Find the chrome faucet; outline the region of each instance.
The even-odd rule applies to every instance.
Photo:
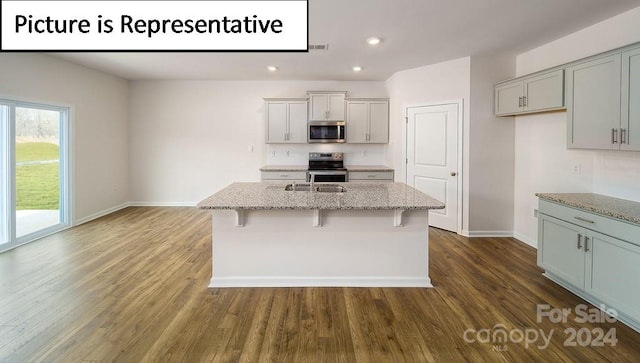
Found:
[[[292,182],[292,191],[294,191],[295,193],[296,189],[296,182],[294,179]]]
[[[314,173],[310,173],[310,191],[312,192],[314,191],[315,175]]]

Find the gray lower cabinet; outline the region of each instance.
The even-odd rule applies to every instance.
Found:
[[[307,171],[261,171],[261,181],[286,181],[307,182]]]
[[[603,304],[616,310],[620,320],[640,331],[640,255],[640,226],[590,213],[540,199],[538,230],[538,265],[544,269],[548,277],[595,305]]]
[[[391,170],[387,171],[348,171],[348,182],[394,182],[394,172]]]

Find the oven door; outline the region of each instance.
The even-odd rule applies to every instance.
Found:
[[[337,170],[309,170],[308,175],[308,182],[310,182],[312,177],[314,178],[314,182],[347,182],[347,171]]]

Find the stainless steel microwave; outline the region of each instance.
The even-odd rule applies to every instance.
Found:
[[[312,121],[308,123],[308,143],[344,143],[346,140],[345,125],[345,121]]]

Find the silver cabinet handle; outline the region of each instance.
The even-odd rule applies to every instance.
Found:
[[[588,247],[588,244],[589,238],[585,236],[585,244],[584,248],[585,246],[584,250],[585,248],[585,253],[589,251],[590,251]]]
[[[625,129],[620,129],[621,139],[621,144],[623,144],[627,143],[627,130]]]
[[[450,174],[451,176],[455,176],[458,174],[455,172],[451,172]]]
[[[523,106],[525,106],[526,108],[527,104],[527,98],[525,95],[523,98]]]
[[[616,128],[612,128],[611,139],[612,137],[612,144],[618,143],[617,142],[617,130]]]
[[[519,107],[523,107],[523,97],[519,97]]]
[[[577,236],[577,249],[581,249],[582,248],[581,241],[582,236],[583,235],[579,234]]]
[[[594,224],[595,222],[591,220],[586,219],[581,217],[576,217],[578,216],[574,217],[576,219],[583,222]]]

